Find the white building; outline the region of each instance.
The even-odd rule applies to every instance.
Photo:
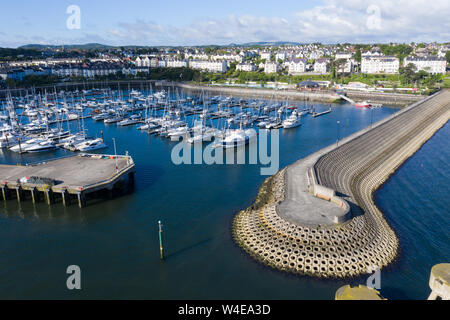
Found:
[[[213,61],[206,61],[192,60],[194,61],[190,61],[190,66],[192,69],[196,69],[203,70],[211,72],[218,72],[222,73],[226,72],[228,68],[227,63],[226,61],[221,61],[217,62]]]
[[[304,73],[306,70],[306,60],[302,59],[294,59],[288,62],[287,61],[288,73],[291,75],[302,73]]]
[[[280,60],[285,61],[287,58],[287,53],[285,52],[278,52],[276,55],[276,61]]]
[[[353,59],[346,59],[344,64],[341,64],[339,68],[336,71],[336,72],[341,73],[351,73],[353,69],[354,63],[353,64]]]
[[[158,63],[157,67],[162,68],[168,67],[167,66],[167,60],[162,59],[158,59]]]
[[[445,58],[441,58],[434,56],[427,56],[425,57],[406,57],[404,61],[404,66],[406,66],[411,63],[411,64],[415,65],[417,71],[423,70],[429,73],[434,74],[446,74],[447,63]]]
[[[220,55],[213,55],[211,56],[211,60],[216,61],[222,61],[220,60],[231,61],[242,62],[243,58],[241,55],[237,54],[224,54]]]
[[[323,74],[328,73],[329,60],[327,59],[317,59],[314,64],[314,72]]]
[[[167,63],[167,67],[172,68],[180,68],[185,67],[187,68],[189,66],[189,62],[186,60],[168,60]]]
[[[375,56],[363,55],[361,63],[361,73],[373,74],[378,73],[382,73],[393,74],[398,73],[400,63],[398,58],[391,56],[385,56],[373,55]]]
[[[142,57],[137,57],[134,63],[136,67],[150,67],[150,58],[147,56],[140,56]]]
[[[207,54],[203,53],[202,54],[198,54],[188,55],[194,60],[208,60],[209,58],[209,56]]]
[[[240,71],[251,72],[255,71],[257,70],[257,66],[252,63],[241,63],[236,65],[236,70]]]
[[[275,62],[267,62],[269,63],[265,63],[264,67],[264,71],[266,74],[273,73],[277,73],[279,69],[279,64]]]
[[[438,52],[438,57],[443,58],[445,58],[447,52],[450,51],[450,45],[444,45],[442,46],[441,46]]]
[[[369,51],[362,53],[361,57],[362,56],[363,57],[378,56],[382,56],[382,54],[379,50],[375,50],[373,51]]]
[[[352,53],[342,52],[338,52],[337,54],[336,52],[335,58],[336,60],[341,59],[351,59],[352,57]]]
[[[265,59],[266,61],[270,61],[272,57],[272,53],[270,52],[262,52],[260,55],[263,60]]]

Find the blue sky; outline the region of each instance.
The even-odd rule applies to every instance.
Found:
[[[165,1],[141,0],[114,1],[98,0],[61,0],[57,1],[47,0],[34,1],[17,0],[2,3],[2,18],[0,22],[0,47],[15,47],[30,43],[61,44],[97,42],[114,45],[194,45],[238,43],[257,41],[286,41],[307,42],[320,41],[324,43],[349,42],[375,42],[450,41],[450,2],[446,0],[435,0],[432,7],[427,0],[399,0],[395,2],[387,0],[335,0],[313,1],[288,0],[270,1],[229,0],[225,1],[203,0],[182,1],[178,0]],[[65,11],[69,5],[79,5],[81,12],[81,30],[70,30],[65,26],[69,15]]]

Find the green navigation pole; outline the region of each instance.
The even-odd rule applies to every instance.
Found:
[[[162,237],[162,226],[161,221],[158,221],[159,230],[159,234],[160,250],[160,254],[161,260],[164,260],[163,248]]]

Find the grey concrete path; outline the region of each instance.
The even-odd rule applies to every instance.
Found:
[[[346,213],[343,209],[332,203],[318,198],[311,195],[308,190],[307,175],[307,170],[312,167],[319,157],[326,152],[326,148],[307,157],[298,161],[287,168],[286,177],[286,198],[277,208],[277,213],[284,219],[292,223],[303,225],[327,225],[334,224],[333,220],[334,216],[341,216]]]

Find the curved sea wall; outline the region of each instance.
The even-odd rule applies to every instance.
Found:
[[[321,277],[351,277],[367,273],[375,268],[383,268],[395,259],[398,249],[398,239],[381,212],[374,203],[373,194],[403,162],[416,152],[433,134],[447,122],[450,116],[450,90],[444,90],[420,102],[416,103],[377,123],[371,128],[367,128],[348,137],[342,141],[340,146],[329,146],[285,168],[264,182],[253,205],[237,214],[233,222],[233,236],[239,246],[260,262],[277,269],[295,273]]]

